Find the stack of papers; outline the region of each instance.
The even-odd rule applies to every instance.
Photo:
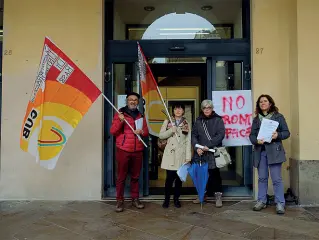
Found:
[[[261,125],[257,138],[257,140],[262,140],[269,143],[272,141],[272,136],[274,132],[276,132],[277,129],[279,125],[280,124],[276,121],[271,120],[263,118]]]

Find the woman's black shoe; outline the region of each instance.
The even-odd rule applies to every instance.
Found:
[[[181,208],[181,204],[179,200],[174,200],[174,204],[176,208]]]
[[[168,208],[169,206],[169,201],[165,200],[162,205],[163,208]]]

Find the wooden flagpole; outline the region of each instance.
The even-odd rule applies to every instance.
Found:
[[[168,110],[168,109],[165,103],[159,88],[156,82],[155,83],[155,79],[150,68],[148,64],[145,60],[145,56],[143,52],[139,43],[138,41],[137,43],[138,47],[141,52],[143,56],[143,60],[146,66],[152,77],[152,79],[154,82],[154,83],[156,86],[157,91],[165,108],[165,110],[169,119],[170,123],[171,121],[172,126],[175,126],[175,123],[173,122]],[[175,135],[178,142],[179,142],[178,136],[176,132],[175,131]]]
[[[102,95],[106,101],[110,104],[117,113],[120,114],[119,110],[115,107],[111,101],[102,93]],[[135,134],[138,138],[143,144],[147,149],[147,145],[146,144],[139,135],[135,133]],[[126,119],[124,118],[125,123],[128,125],[133,132],[135,131],[132,126],[128,123]]]

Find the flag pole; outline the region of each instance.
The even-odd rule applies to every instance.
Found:
[[[105,93],[102,93],[102,95],[106,101],[110,104],[117,113],[120,114],[119,110],[115,107],[111,101],[103,94]],[[146,144],[139,135],[135,133],[135,134],[138,138],[143,144],[147,149],[147,145]],[[133,132],[135,131],[132,126],[128,123],[126,119],[124,118],[125,123],[128,125]]]
[[[160,96],[162,102],[164,106],[170,121],[171,122],[173,126],[175,126],[168,111],[167,107],[164,101],[161,93],[158,86],[157,85],[157,90]],[[176,136],[178,143],[179,141],[179,140],[176,132],[175,131],[175,136]]]
[[[147,62],[146,63],[146,58],[142,49],[141,48],[141,47],[138,41],[137,42],[138,47],[141,52],[143,56],[143,60],[145,63],[145,65],[149,71],[156,86],[156,89],[158,93],[165,108],[167,115],[169,119],[169,120],[173,126],[175,126],[174,122],[173,122],[166,105],[163,98],[160,90],[157,83],[156,82],[152,72]],[[177,134],[175,131],[175,134],[177,142],[179,142],[179,139]]]

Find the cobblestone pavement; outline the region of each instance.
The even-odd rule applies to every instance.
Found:
[[[181,209],[176,209],[172,206],[168,209],[163,209],[160,202],[146,202],[146,208],[142,210],[134,209],[127,201],[125,211],[121,213],[114,213],[114,202],[101,202],[97,201],[83,202],[57,202],[33,201],[31,202],[0,202],[0,240],[25,240],[29,239],[40,240],[75,240],[94,239],[98,240],[111,239],[123,239],[154,240],[169,239],[173,240],[208,239],[219,240],[264,239],[319,240],[319,208],[288,207],[286,214],[282,216],[275,214],[275,207],[270,207],[261,212],[253,212],[251,209],[254,203],[249,201],[233,202],[225,202],[224,207],[219,209],[215,208],[213,202],[205,204],[202,209],[197,205],[184,201]]]

